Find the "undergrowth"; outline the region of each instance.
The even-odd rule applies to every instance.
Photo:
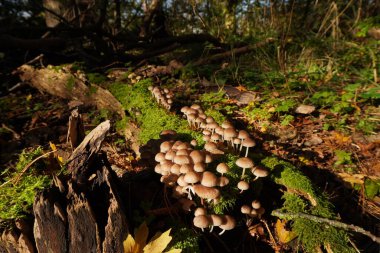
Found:
[[[49,186],[52,178],[44,173],[47,167],[44,161],[40,160],[34,163],[20,178],[18,182],[15,181],[21,174],[24,168],[35,158],[43,154],[43,148],[39,147],[30,151],[25,150],[20,154],[18,162],[14,168],[6,168],[1,174],[1,180],[2,184],[0,187],[0,220],[7,220],[26,217],[27,215],[31,213],[36,191],[43,189]]]

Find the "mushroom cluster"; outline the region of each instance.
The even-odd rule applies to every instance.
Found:
[[[134,74],[136,73],[132,73],[128,75],[128,77],[130,80],[132,84],[134,84],[138,82],[142,79],[142,76],[138,75]]]
[[[247,205],[243,205],[241,208],[241,213],[242,213],[252,218],[256,218],[256,217],[260,219],[263,214],[264,214],[265,210],[261,205],[261,203],[257,200],[253,200],[251,204],[251,206]]]
[[[207,165],[213,161],[212,153],[205,150],[194,150],[190,143],[171,140],[166,140],[160,144],[160,151],[155,156],[155,161],[159,163],[155,167],[155,172],[161,175],[161,180],[165,185],[173,188],[173,197],[180,198],[186,196],[191,200],[193,194],[199,197],[203,204],[203,200],[214,201],[216,204],[220,197],[220,192],[219,188],[225,186],[229,183],[229,179],[223,175],[217,176],[213,171],[207,170]],[[220,175],[228,171],[228,166],[220,164],[219,163],[217,171],[221,171]]]
[[[213,117],[207,116],[199,105],[195,104],[188,106],[181,107],[181,111],[185,116],[191,128],[202,131],[203,135],[203,139],[206,143],[206,144],[210,143],[219,144],[217,147],[225,143],[232,148],[236,152],[240,153],[244,146],[246,149],[245,155],[247,158],[248,154],[249,148],[254,147],[256,144],[254,140],[250,138],[250,136],[248,132],[244,130],[237,130],[230,121],[225,121],[220,125],[215,121]]]
[[[229,215],[222,215],[212,214],[208,215],[206,209],[202,207],[198,207],[195,211],[194,214],[195,218],[194,216],[193,222],[194,226],[202,229],[202,231],[206,228],[210,227],[210,232],[212,232],[214,226],[218,226],[223,230],[218,234],[221,235],[227,230],[230,230],[236,227],[236,223],[235,218]]]
[[[160,87],[156,86],[149,86],[148,89],[152,94],[152,96],[156,99],[157,103],[161,104],[165,109],[170,110],[171,107],[173,102],[173,95],[170,91],[170,90],[166,88],[162,89]]]

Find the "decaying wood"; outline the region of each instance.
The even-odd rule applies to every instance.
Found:
[[[246,53],[248,53],[256,49],[264,46],[274,41],[274,38],[267,38],[266,40],[259,42],[258,43],[234,49],[230,51],[213,55],[207,58],[203,58],[194,63],[193,65],[196,66],[202,65],[211,62],[227,58],[231,59],[233,57]]]
[[[67,137],[67,142],[69,142],[73,150],[74,149],[84,140],[85,134],[83,122],[82,117],[79,112],[78,109],[74,109],[71,113],[71,116],[69,117],[69,121]]]
[[[80,101],[87,105],[95,106],[99,109],[106,109],[117,113],[122,117],[126,116],[120,103],[109,91],[91,83],[90,87],[82,80],[76,77],[72,74],[63,70],[59,71],[49,68],[37,69],[29,65],[21,65],[15,73],[19,75],[20,79],[41,91],[46,92],[52,95],[71,100],[75,99]]]
[[[59,253],[66,253],[67,251],[66,233],[67,221],[67,217],[64,210],[61,206],[57,201],[57,197],[54,193],[54,189],[52,190],[46,190],[42,193],[37,195],[36,199],[34,203],[33,210],[35,218],[34,229],[34,237],[36,244],[37,249],[39,253],[48,253],[52,252]]]
[[[83,183],[87,180],[95,156],[100,149],[103,141],[110,128],[110,124],[109,120],[108,120],[100,124],[87,135],[82,142],[74,151],[70,157],[67,164],[69,170],[72,174],[72,178],[76,181]]]

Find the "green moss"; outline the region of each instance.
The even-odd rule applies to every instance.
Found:
[[[66,86],[69,91],[72,91],[74,87],[75,83],[75,78],[72,76],[70,76],[67,81]]]
[[[99,84],[100,84],[106,81],[107,79],[107,77],[99,73],[88,73],[86,74],[88,79],[90,83]]]
[[[179,227],[181,228],[175,228],[172,233],[173,239],[171,243],[170,244],[170,249],[182,249],[182,252],[187,253],[196,253],[200,252],[199,244],[198,243],[199,239],[199,235],[195,234],[196,233],[192,230],[188,228],[184,227]]]
[[[42,175],[41,171],[46,171],[46,167],[44,162],[40,160],[33,164],[22,176],[16,184],[14,180],[31,161],[43,153],[40,147],[30,152],[23,151],[19,157],[19,160],[14,171],[10,168],[3,171],[1,175],[2,177],[0,191],[0,219],[6,220],[24,217],[31,212],[35,196],[37,190],[43,189],[50,185],[51,181],[50,176]]]
[[[190,141],[192,139],[196,139],[199,143],[203,143],[202,137],[200,133],[191,130],[188,126],[187,121],[168,111],[158,105],[151,96],[148,90],[148,86],[153,84],[151,79],[145,79],[132,86],[122,83],[115,83],[111,85],[110,89],[114,96],[119,100],[130,115],[127,120],[137,122],[141,131],[139,133],[138,139],[141,144],[144,144],[151,139],[158,139],[160,131],[168,129],[176,130],[182,140]],[[135,112],[141,112],[138,114]]]
[[[277,183],[284,186],[288,191],[283,194],[284,203],[281,210],[291,213],[296,213],[300,212],[314,215],[325,218],[336,219],[332,204],[327,199],[324,195],[320,193],[312,184],[311,180],[304,175],[296,168],[291,164],[273,157],[268,157],[260,161],[271,170],[271,179]],[[306,252],[315,252],[317,247],[329,245],[334,252],[354,252],[352,248],[349,246],[347,233],[342,230],[302,218],[293,219],[292,229],[298,236],[300,243]]]

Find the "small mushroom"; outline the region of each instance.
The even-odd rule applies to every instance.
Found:
[[[242,193],[244,191],[249,189],[249,184],[245,181],[239,181],[238,185],[237,186],[240,191],[241,189],[240,193]]]
[[[193,166],[189,164],[184,164],[182,165],[181,165],[180,169],[180,173],[183,174],[189,173],[188,172],[193,170]]]
[[[212,214],[210,215],[209,216],[211,220],[211,225],[210,232],[214,231],[213,230],[214,225],[215,226],[219,226],[223,224],[223,222],[224,222],[226,221],[222,218],[223,217],[216,214]]]
[[[229,179],[226,177],[225,176],[221,176],[218,180],[217,186],[218,185],[219,187],[223,187],[229,184]]]
[[[243,205],[241,208],[241,213],[249,215],[251,213],[252,207],[251,207],[247,205]]]
[[[196,195],[197,194],[200,198],[204,199],[211,200],[218,198],[220,195],[220,191],[217,189],[212,187],[208,187],[198,184],[193,186],[192,187]]]
[[[258,209],[262,206],[261,205],[260,201],[256,200],[254,200],[254,202],[253,200],[251,204],[254,209]]]
[[[234,218],[235,217],[233,217],[229,215],[225,215],[224,218],[224,222],[223,224],[219,226],[222,230],[219,234],[220,235],[222,235],[226,230],[230,230],[236,227],[236,222]]]
[[[169,141],[165,141],[161,143],[160,148],[160,152],[165,153],[167,152],[172,148],[173,144],[173,143]]]
[[[185,164],[189,164],[190,162],[190,157],[186,155],[176,155],[174,158],[174,163],[181,165]]]
[[[249,138],[245,139],[244,139],[241,144],[241,146],[247,147],[246,148],[246,152],[245,157],[249,156],[248,155],[248,152],[250,147],[254,147],[256,145],[255,141]]]
[[[209,171],[204,171],[202,174],[202,178],[200,183],[205,186],[209,187],[213,187],[217,185],[218,181],[218,177],[213,173]]]
[[[254,180],[253,181],[257,180],[260,177],[264,177],[268,176],[269,172],[264,168],[260,166],[256,166],[252,171],[253,175],[256,176]]]
[[[194,212],[194,216],[207,215],[207,210],[203,207],[198,207]]]
[[[223,163],[219,163],[216,168],[217,173],[218,171],[223,177],[223,174],[228,172],[229,170],[229,168],[227,164]]]
[[[155,161],[160,163],[164,161],[165,161],[165,154],[161,152],[160,152],[156,154],[155,157]]]
[[[204,230],[204,228],[206,228],[210,226],[211,224],[211,218],[209,216],[205,215],[194,216],[193,222],[194,226],[202,229],[203,232]]]
[[[205,158],[205,156],[204,152],[203,152],[199,150],[193,150],[192,152],[191,150],[190,156],[194,164],[202,162],[204,162]]]
[[[243,168],[243,170],[241,178],[243,178],[245,173],[245,170],[248,168],[252,168],[254,164],[253,165],[253,161],[249,158],[245,157],[241,158],[240,158],[236,160],[236,165],[242,168]]]
[[[195,163],[193,169],[195,170],[193,171],[200,172],[204,172],[206,169],[206,164],[202,162],[198,162],[200,163]]]
[[[192,139],[190,143],[191,145],[191,146],[195,147],[199,144],[198,143],[194,138],[193,141]]]

